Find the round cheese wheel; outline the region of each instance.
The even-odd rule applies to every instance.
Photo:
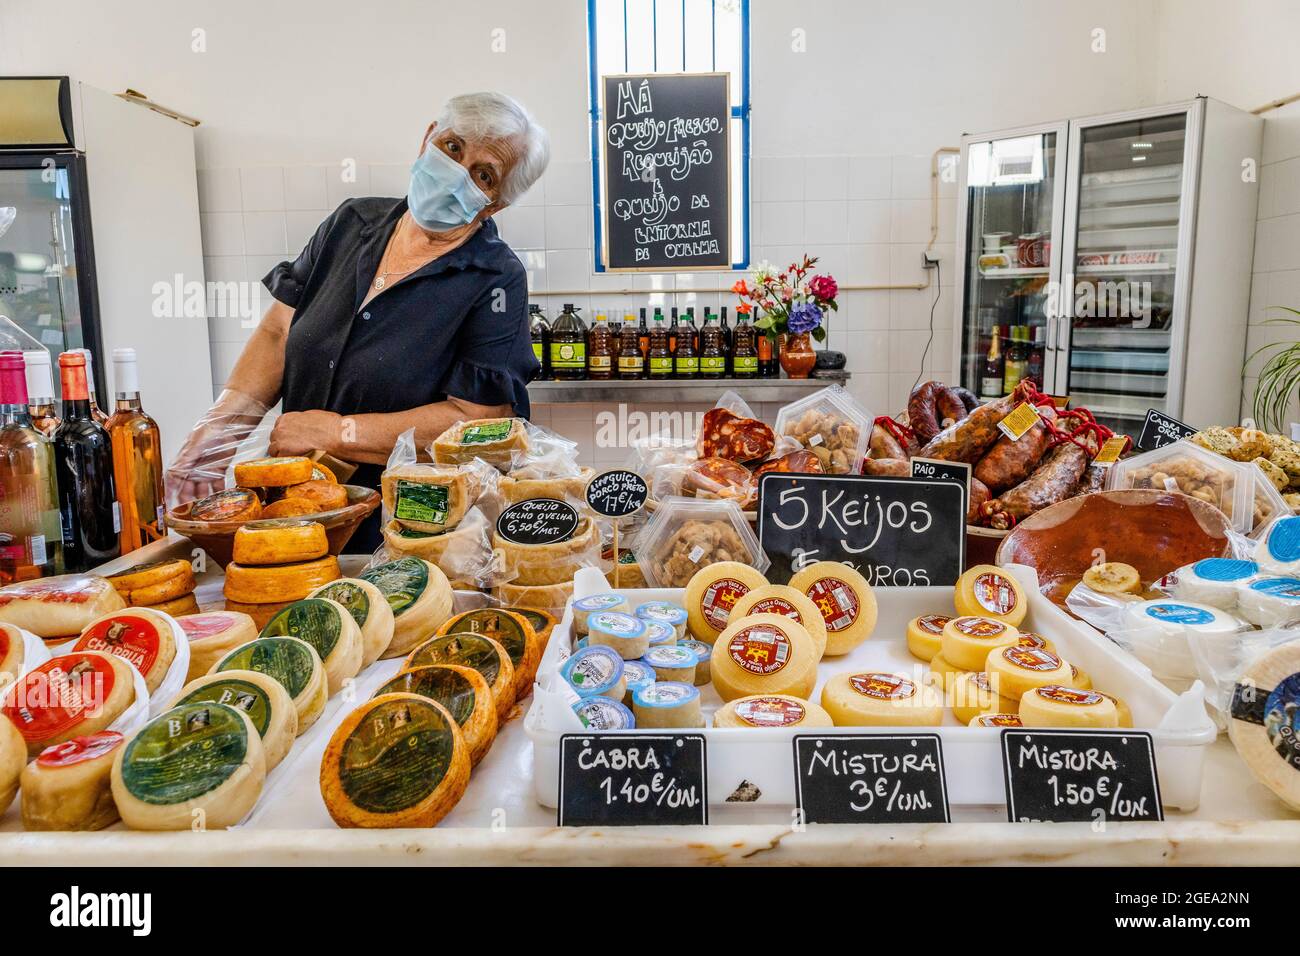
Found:
[[[974,727],[1003,728],[1018,728],[1024,726],[1022,721],[1018,714],[1012,713],[994,713],[976,715],[969,722],[968,726]]]
[[[1226,611],[1232,611],[1237,607],[1239,589],[1254,580],[1259,574],[1259,565],[1253,561],[1224,558],[1207,558],[1178,569],[1174,576],[1171,592],[1174,597],[1181,600],[1210,605]]]
[[[12,624],[0,624],[0,690],[16,679],[22,671],[26,653],[22,631]]]
[[[417,558],[402,558],[367,570],[359,575],[360,579],[375,585],[385,597],[394,615],[394,636],[382,657],[387,658],[402,656],[436,632],[452,613],[453,593],[445,574],[435,565]]]
[[[984,670],[985,662],[992,651],[1017,644],[1020,635],[1015,627],[997,619],[969,616],[952,618],[944,627],[941,637],[941,652],[945,660],[956,668],[972,671]]]
[[[916,658],[930,662],[941,650],[941,638],[944,628],[951,619],[949,615],[935,614],[923,614],[908,622],[906,637],[909,650]]]
[[[28,748],[23,736],[7,717],[0,716],[0,817],[4,814],[12,802],[19,788],[19,782],[28,758]]]
[[[504,724],[508,719],[514,703],[514,670],[509,655],[500,643],[484,634],[457,633],[434,637],[413,649],[402,665],[404,670],[430,665],[450,664],[468,667],[481,674],[491,690],[496,706],[498,725]]]
[[[1262,577],[1240,589],[1238,597],[1238,613],[1248,621],[1261,628],[1282,626],[1300,620],[1300,577]]]
[[[505,610],[520,614],[532,625],[540,647],[544,652],[553,631],[558,622],[557,618],[544,610],[534,608],[514,607],[506,607]]]
[[[936,688],[917,683],[902,675],[876,672],[844,672],[830,677],[822,689],[821,704],[837,726],[924,726],[940,724],[943,714],[943,697]]]
[[[47,640],[76,637],[84,627],[101,615],[125,607],[126,602],[106,579],[94,576],[73,574],[15,583],[0,588],[0,623],[9,623]]]
[[[571,582],[574,574],[588,554],[599,547],[599,531],[594,521],[582,516],[573,534],[563,541],[540,544],[516,544],[493,532],[493,548],[502,555],[505,568],[513,574],[512,583],[519,586],[548,586]]]
[[[803,625],[813,639],[819,661],[824,654],[827,643],[827,633],[824,619],[809,597],[802,592],[787,585],[765,584],[752,589],[737,601],[731,613],[734,620],[754,614],[774,613],[788,617]]]
[[[680,644],[665,644],[648,649],[641,660],[655,671],[657,681],[695,684],[699,671],[699,655],[692,649]]]
[[[443,532],[425,532],[407,528],[394,519],[383,526],[385,547],[391,556],[412,556],[440,565],[449,550],[459,554],[472,554],[487,547],[486,533],[482,524],[472,522],[459,524],[456,528]]]
[[[282,498],[267,505],[262,510],[260,520],[267,519],[282,519],[299,518],[319,514],[321,510],[316,503],[308,499],[297,497],[293,498]]]
[[[876,599],[868,582],[853,567],[837,562],[824,561],[815,563],[794,575],[790,582],[790,586],[806,594],[822,614],[827,632],[826,656],[839,656],[848,653],[872,635],[877,617]]]
[[[1052,642],[1036,632],[1025,631],[1021,630],[1019,633],[1019,638],[1017,643],[1021,646],[1032,647],[1056,653],[1056,648]]]
[[[226,566],[223,593],[228,600],[242,603],[263,604],[302,600],[313,590],[340,577],[338,562],[333,555],[301,563],[264,566],[246,566],[232,562]]]
[[[97,651],[82,651],[54,657],[30,671],[8,688],[0,704],[0,712],[16,726],[26,741],[29,756],[34,757],[49,746],[106,729],[136,701],[135,670],[124,658]]]
[[[956,679],[962,675],[972,672],[965,669],[956,667],[948,661],[941,652],[933,657],[930,662],[931,683],[935,686],[944,691],[952,687]]]
[[[194,591],[196,583],[192,566],[188,560],[175,559],[139,565],[109,577],[110,582],[129,605],[151,605],[173,600]]]
[[[619,611],[602,611],[590,617],[589,622],[588,643],[592,645],[601,645],[608,646],[616,650],[624,660],[633,660],[641,658],[649,649],[649,636],[648,625],[652,623]]]
[[[258,631],[268,623],[271,618],[293,602],[289,601],[270,604],[250,604],[225,600],[225,610],[232,613],[242,614],[250,618]],[[192,613],[197,613],[197,609]]]
[[[784,615],[759,614],[739,619],[729,624],[714,643],[710,664],[713,685],[724,701],[757,694],[784,694],[806,699],[812,692],[816,683],[818,659],[813,641],[806,628]]]
[[[658,681],[646,687],[642,687],[633,693],[633,710],[637,728],[695,728],[704,726],[700,705],[700,691],[690,683]]]
[[[963,724],[969,724],[975,716],[988,713],[1016,713],[1018,706],[1017,700],[1001,696],[997,693],[988,675],[982,672],[965,672],[957,675],[947,693],[947,701],[956,719]]]
[[[442,705],[459,725],[468,747],[471,765],[477,765],[492,746],[498,726],[495,702],[491,690],[483,676],[473,668],[459,665],[429,665],[402,671],[383,685],[373,696],[395,693],[410,693],[433,700]]]
[[[237,485],[242,488],[264,488],[288,486],[311,480],[313,473],[314,464],[310,459],[303,457],[267,457],[236,463],[234,467],[234,478]]]
[[[514,583],[501,584],[493,588],[492,593],[502,604],[540,608],[545,610],[562,609],[572,596],[574,583],[570,580],[562,584],[538,586],[525,586]]]
[[[697,686],[707,685],[711,683],[711,663],[712,645],[692,639],[678,642],[677,646],[694,652],[697,658],[696,669],[693,683]]]
[[[702,566],[688,581],[684,601],[690,631],[696,639],[712,644],[729,623],[729,618],[737,602],[753,590],[767,585],[767,578],[753,567],[736,561],[724,561]],[[782,610],[769,613],[787,613]]]
[[[1086,672],[1072,664],[1068,664],[1071,674],[1068,684],[1072,688],[1080,690],[1089,690],[1094,689],[1090,675]]]
[[[200,609],[196,599],[191,592],[173,600],[147,606],[148,609],[167,615],[173,618],[190,614],[198,613]]]
[[[111,773],[112,794],[123,822],[131,829],[161,831],[228,828],[237,824],[252,810],[260,796],[267,771],[262,741],[248,714],[236,708],[210,702],[193,702],[174,707],[145,724],[116,754]]]
[[[578,635],[584,635],[588,634],[587,625],[588,619],[591,614],[603,611],[626,611],[628,607],[628,601],[624,596],[610,592],[606,592],[576,599],[572,602],[573,624],[573,632]]]
[[[1280,646],[1253,660],[1244,670],[1235,687],[1229,711],[1228,731],[1231,741],[1255,778],[1270,790],[1290,808],[1300,810],[1300,746],[1297,742],[1297,729],[1300,725],[1300,644],[1292,642]]]
[[[348,495],[346,490],[335,482],[322,479],[313,479],[285,487],[283,492],[285,500],[305,499],[316,505],[319,512],[326,512],[344,508],[348,503]]]
[[[459,614],[447,620],[437,631],[438,636],[457,633],[481,634],[494,640],[504,648],[510,659],[514,674],[513,683],[513,700],[521,700],[531,692],[541,658],[541,647],[531,625],[524,616],[498,608],[481,608]]]
[[[124,659],[140,671],[151,695],[161,685],[176,656],[176,639],[171,620],[155,611],[143,608],[134,608],[109,613],[88,624],[73,647],[74,651],[102,651]]]
[[[360,629],[362,642],[362,671],[380,658],[390,645],[394,634],[394,619],[392,610],[382,592],[372,583],[356,578],[342,578],[313,591],[308,598],[327,598],[343,606],[350,614]]]
[[[297,734],[301,735],[320,717],[328,697],[328,687],[323,665],[314,647],[306,642],[294,637],[263,637],[241,646],[224,657],[214,665],[211,673],[216,674],[227,671],[251,671],[267,674],[283,686],[292,700],[297,717]]]
[[[685,637],[688,620],[688,615],[684,608],[667,601],[652,601],[639,604],[634,609],[635,616],[652,623],[661,624],[672,629],[675,641]]]
[[[1016,628],[1024,619],[1028,610],[1027,598],[1018,581],[1007,572],[992,565],[976,565],[964,572],[959,579],[954,594],[954,602],[959,615],[998,619]]]
[[[206,522],[238,522],[258,519],[262,515],[263,509],[261,501],[256,493],[246,488],[236,488],[220,491],[193,503],[188,516],[190,520]]]
[[[28,831],[93,831],[102,829],[116,822],[120,818],[111,791],[111,769],[117,754],[125,742],[124,735],[116,731],[101,731],[94,734],[75,738],[45,749],[23,771],[21,782],[21,813],[24,829]]]
[[[1124,608],[1123,629],[1131,633],[1134,654],[1158,677],[1169,680],[1194,680],[1198,675],[1189,643],[1189,633],[1196,632],[1206,641],[1234,641],[1238,632],[1247,626],[1237,617],[1212,606],[1159,598],[1127,604]]]
[[[175,619],[189,639],[190,660],[186,682],[209,673],[216,661],[234,649],[258,637],[258,629],[249,615],[231,611],[213,611],[205,613],[180,616]]]
[[[362,644],[360,630],[352,617],[343,606],[330,599],[315,598],[302,600],[290,605],[270,620],[260,633],[262,637],[286,636],[298,638],[308,643],[317,651],[325,670],[329,695],[335,695],[360,672],[362,658]]]
[[[437,824],[456,805],[467,787],[470,771],[469,748],[457,722],[441,704],[416,694],[395,692],[372,699],[347,716],[333,734],[321,759],[320,782],[322,797],[332,818],[340,827],[429,827]]]
[[[256,671],[228,670],[200,677],[186,685],[171,706],[200,702],[219,703],[242,711],[249,717],[261,737],[268,772],[276,767],[290,751],[298,731],[297,712],[287,690],[279,681],[267,674]]]
[[[1000,695],[1017,700],[1035,688],[1053,685],[1071,686],[1072,667],[1054,652],[1017,644],[1002,648],[988,655],[986,662],[988,678]]]
[[[1119,726],[1119,715],[1114,699],[1094,691],[1083,691],[1059,685],[1034,688],[1021,697],[1018,713],[1025,727],[1113,728]]]
[[[255,566],[302,562],[318,559],[329,554],[329,545],[324,527],[319,522],[285,518],[245,523],[236,530],[233,541],[233,560],[240,566]]]
[[[1099,693],[1111,700],[1116,708],[1118,716],[1118,726],[1122,728],[1132,728],[1134,725],[1131,709],[1122,699],[1109,694],[1094,690],[1094,692]]]
[[[725,704],[714,713],[713,727],[768,728],[803,727],[829,727],[834,725],[830,715],[819,705],[788,695],[759,694],[739,698]]]

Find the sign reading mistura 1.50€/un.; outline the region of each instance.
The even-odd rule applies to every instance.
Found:
[[[729,73],[677,74],[615,75],[602,77],[603,197],[604,257],[607,270],[693,271],[730,268],[730,127]]]

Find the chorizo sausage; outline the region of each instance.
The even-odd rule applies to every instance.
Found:
[[[911,463],[909,459],[903,458],[885,458],[881,459],[868,459],[863,462],[863,474],[875,476],[904,477],[911,477]]]
[[[772,452],[775,444],[775,434],[767,424],[755,419],[743,418],[724,408],[713,408],[705,414],[699,437],[698,450],[701,457],[719,457],[739,462],[761,460]]]
[[[869,456],[873,459],[907,458],[907,453],[898,440],[891,432],[880,424],[875,424],[872,430],[869,446]]]
[[[966,418],[969,413],[960,397],[949,387],[945,385],[937,389],[935,395],[938,418],[943,428]]]
[[[907,407],[908,423],[920,442],[928,443],[942,430],[937,415],[935,388],[939,383],[928,381],[915,388],[910,394]]]
[[[980,400],[972,391],[960,386],[950,386],[951,391],[955,393],[962,402],[968,414],[980,406]]]
[[[996,425],[1029,393],[1018,386],[1013,393],[978,408],[963,420],[952,425],[935,435],[919,452],[919,456],[949,461],[964,462],[975,465],[1001,434]]]
[[[1041,419],[1015,442],[1005,434],[1001,434],[990,449],[980,460],[974,470],[974,476],[986,484],[992,493],[997,494],[1022,482],[1030,475],[1043,457],[1051,436],[1045,422],[1055,420],[1056,414],[1052,406],[1044,406],[1037,409]]]
[[[752,478],[750,471],[742,465],[728,459],[717,457],[709,457],[696,460],[688,467],[682,480],[682,495],[690,497],[715,497],[741,500],[746,497]]]
[[[966,519],[968,524],[978,524],[981,514],[981,506],[991,498],[990,490],[983,482],[976,478],[972,477],[970,481],[968,510]]]
[[[1071,441],[1063,441],[1049,450],[1038,467],[1028,478],[997,498],[1000,510],[1020,520],[1044,508],[1070,497],[1088,465],[1090,456],[1086,450]]]

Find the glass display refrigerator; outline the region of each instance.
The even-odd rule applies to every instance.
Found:
[[[1031,378],[1046,392],[1091,409],[1100,422],[1133,434],[1151,407],[1197,426],[1235,422],[1239,414],[1257,197],[1253,158],[1260,156],[1261,119],[1205,97],[1182,104],[1066,121],[962,138],[958,250],[962,271],[954,341],[961,383],[986,400],[1006,394],[1022,379]]]

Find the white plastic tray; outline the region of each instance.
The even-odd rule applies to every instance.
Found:
[[[1029,596],[1030,610],[1022,629],[1035,631],[1052,640],[1065,658],[1087,672],[1099,689],[1123,698],[1131,707],[1136,728],[1152,733],[1163,802],[1166,807],[1192,811],[1199,805],[1205,749],[1216,739],[1216,729],[1204,709],[1200,682],[1179,696],[1157,681],[1146,666],[1084,624],[1067,615],[1039,593],[1035,571],[1029,567],[1011,566]],[[756,804],[793,806],[795,801],[792,747],[796,729],[707,728],[702,730],[708,745],[708,785],[710,804],[724,804],[744,781],[760,791]],[[826,677],[847,670],[878,670],[924,675],[929,667],[910,655],[905,639],[907,621],[923,613],[953,613],[952,588],[875,588],[880,613],[873,637],[845,657],[824,659],[812,700],[818,700]],[[560,736],[586,732],[566,701],[558,665],[571,654],[571,611],[567,609],[544,654],[524,729],[533,743],[533,776],[536,799],[545,807],[557,807]],[[949,798],[952,805],[996,805],[1005,802],[998,729],[961,727],[949,712],[943,725],[935,729],[942,741]],[[634,604],[650,600],[682,601],[682,589],[619,590]],[[602,576],[580,571],[575,581],[575,598],[609,589]],[[816,729],[817,734],[897,733],[897,727]],[[701,687],[704,711],[708,717],[722,702],[711,687]]]

